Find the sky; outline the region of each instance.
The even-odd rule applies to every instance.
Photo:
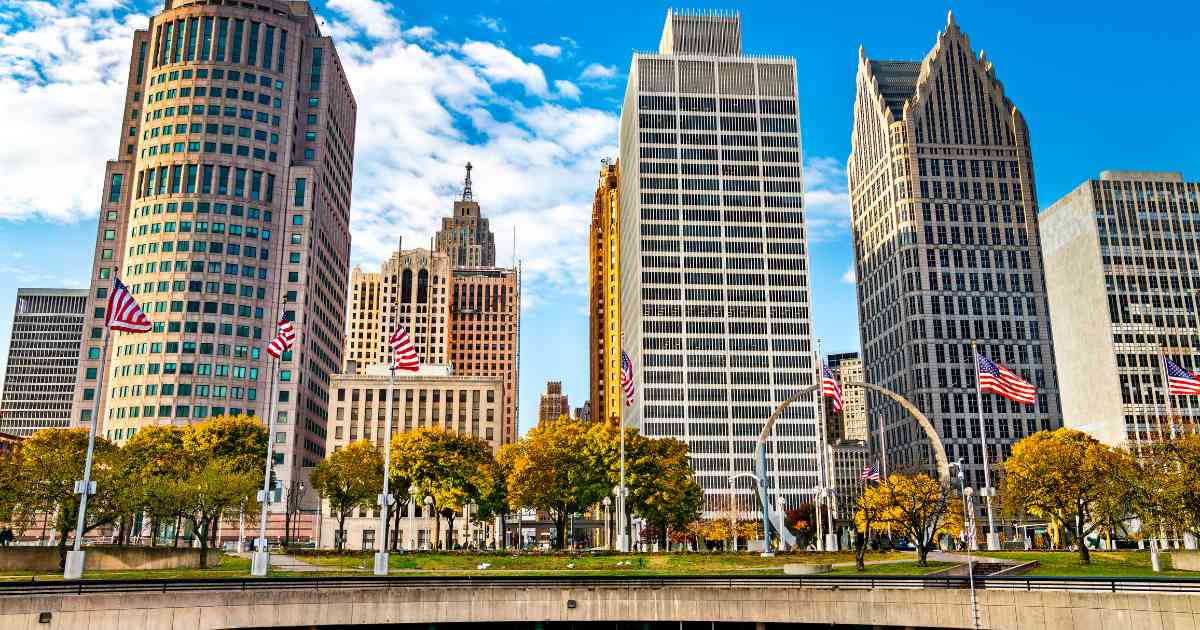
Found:
[[[373,270],[401,236],[406,244],[427,243],[460,190],[464,163],[473,162],[474,195],[494,227],[501,264],[520,259],[524,274],[520,399],[521,432],[536,423],[537,402],[547,380],[561,380],[574,407],[587,398],[587,226],[601,158],[617,156],[617,122],[632,52],[656,49],[668,4],[655,1],[628,2],[312,0],[325,32],[334,37],[358,104],[352,209],[352,263]],[[923,59],[952,10],[976,51],[986,50],[1008,95],[1023,112],[1031,129],[1038,198],[1043,208],[1103,169],[1173,170],[1200,179],[1200,117],[1195,115],[1199,85],[1187,70],[1197,45],[1198,4],[1181,2],[1157,5],[1152,16],[1133,4],[1094,2],[809,3],[755,1],[685,7],[740,11],[744,52],[796,58],[811,250],[814,329],[826,352],[858,350],[858,332],[844,166],[849,152],[858,46],[874,59]],[[105,161],[116,156],[131,33],[163,6],[161,0],[0,0],[0,362],[5,361],[17,287],[86,287]]]

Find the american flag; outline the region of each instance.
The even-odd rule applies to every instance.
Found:
[[[115,278],[108,301],[105,316],[105,325],[111,329],[132,333],[140,333],[149,332],[153,326],[126,287],[119,279]]]
[[[626,352],[622,351],[621,360],[621,385],[624,396],[624,404],[627,406],[632,405],[634,398],[634,376],[633,365]]]
[[[1162,357],[1167,371],[1168,394],[1173,395],[1200,395],[1200,380],[1195,375],[1184,369],[1166,357]]]
[[[860,476],[862,480],[874,481],[878,482],[882,480],[877,465],[872,463],[865,465]]]
[[[827,365],[822,364],[822,395],[832,399],[833,409],[835,413],[840,413],[842,406],[842,391],[832,372]]]
[[[268,354],[276,358],[280,358],[282,354],[290,349],[296,340],[296,334],[295,329],[292,323],[288,318],[286,314],[282,314],[277,325],[277,334],[269,343],[267,347]]]
[[[977,363],[979,387],[982,392],[990,392],[1023,404],[1034,404],[1036,400],[1036,388],[1030,383],[1024,380],[1007,368],[992,361],[983,355],[977,354]]]
[[[394,356],[392,368],[406,371],[419,372],[420,361],[407,330],[402,326],[398,326],[389,339],[389,344],[392,349]]]

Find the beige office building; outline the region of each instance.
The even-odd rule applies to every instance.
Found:
[[[1007,458],[1014,442],[1039,430],[1057,428],[1062,423],[1037,224],[1038,206],[1028,128],[1020,111],[1007,96],[990,59],[972,49],[968,38],[951,16],[929,52],[920,61],[871,59],[860,48],[851,153],[847,165],[856,271],[864,381],[891,389],[908,398],[929,417],[950,459],[967,463],[969,485],[985,486],[984,464]],[[866,404],[884,423],[890,468],[934,469],[932,453],[924,432],[899,405],[872,392]],[[1019,405],[994,395],[982,396],[984,424],[981,428],[971,341],[975,340],[981,353],[1006,366],[1038,387],[1036,405]],[[984,431],[991,452],[984,456],[979,431]]]
[[[495,452],[501,444],[502,428],[506,425],[503,378],[455,375],[447,364],[423,364],[417,373],[397,372],[392,393],[392,435],[420,428],[433,427],[485,440]],[[367,366],[349,365],[356,373],[334,375],[331,383],[329,451],[335,452],[356,441],[368,440],[382,450],[384,444],[388,390],[388,369],[386,363]],[[379,514],[373,510],[358,510],[346,523],[345,539],[349,548],[368,550],[375,548]],[[408,514],[409,504],[401,507],[401,523],[396,535],[401,547],[411,549],[413,540],[420,549],[429,544],[434,525],[419,505],[411,521]],[[468,524],[467,519],[457,518],[455,524],[459,541],[488,542],[491,530]],[[321,546],[334,546],[337,524],[325,503],[323,510]],[[407,488],[391,488],[392,494],[401,502],[408,501]]]
[[[352,362],[361,367],[377,360],[380,346],[380,307],[382,284],[382,275],[378,272],[363,271],[361,267],[355,265],[350,274],[350,304],[348,324],[348,331],[346,337],[342,372],[346,374],[348,365]]]
[[[833,414],[832,405],[826,402],[827,431],[831,443],[841,440],[852,440],[865,441],[867,437],[867,420],[865,391],[862,387],[850,385],[847,383],[863,381],[863,365],[858,353],[837,353],[828,355],[827,364],[834,373],[842,388],[842,411],[838,414]]]
[[[568,397],[562,390],[562,383],[558,381],[547,381],[546,390],[540,397],[538,423],[542,424],[555,421],[564,416],[570,417],[571,411]]]
[[[1200,366],[1195,357],[1200,344],[1197,319],[1197,292],[1200,288],[1200,222],[1196,219],[1200,182],[1186,182],[1178,172],[1106,171],[1084,182],[1045,210],[1039,218],[1046,268],[1046,281],[1066,426],[1086,431],[1107,444],[1135,446],[1169,437],[1173,431],[1194,431],[1200,411],[1195,397],[1173,396],[1166,401],[1161,356],[1194,373]]]
[[[19,288],[17,293],[2,396],[0,400],[0,433],[24,437],[44,428],[64,428],[70,425],[73,394],[77,376],[83,322],[88,302],[87,290]]]
[[[120,444],[143,425],[192,423],[214,415],[244,413],[267,416],[275,364],[265,352],[282,310],[294,321],[298,343],[278,364],[279,386],[270,420],[277,475],[286,488],[325,456],[329,378],[342,367],[350,245],[349,216],[357,107],[332,39],[323,34],[307,1],[212,2],[205,0],[165,0],[163,11],[151,17],[148,29],[135,31],[115,159],[107,162],[72,421],[90,423],[98,397],[102,432]],[[104,355],[104,308],[113,280],[120,276],[155,325],[147,334],[114,333]]]

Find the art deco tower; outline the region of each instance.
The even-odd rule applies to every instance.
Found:
[[[1037,430],[1059,427],[1061,416],[1037,223],[1038,208],[1028,132],[1023,116],[1005,94],[991,62],[981,53],[977,57],[952,17],[923,61],[873,61],[860,51],[851,153],[847,167],[851,203],[865,380],[904,394],[928,415],[952,460],[968,462],[974,485],[984,486],[971,340],[977,340],[981,352],[1013,369],[1038,387],[1037,404],[1023,407],[988,394],[983,399],[991,462],[1008,455],[1013,442]],[[873,394],[868,397],[873,444],[878,448],[877,418],[884,420],[890,471],[930,467],[930,452],[922,431],[899,407]]]
[[[623,421],[651,436],[672,436],[688,442],[709,514],[730,509],[729,478],[734,471],[751,471],[754,441],[774,406],[813,381],[806,240],[794,59],[743,55],[739,15],[667,13],[658,53],[633,55],[620,124],[620,341],[636,367],[636,403],[624,409]],[[811,499],[818,475],[815,404],[808,401],[791,406],[776,426],[769,456],[771,488],[791,505]],[[747,514],[759,505],[748,484],[737,489],[737,508]]]
[[[151,18],[149,28],[134,35],[117,158],[107,163],[73,416],[75,423],[89,423],[96,396],[101,398],[101,433],[121,443],[143,425],[191,423],[217,414],[266,414],[272,386],[270,357],[264,352],[282,310],[295,322],[299,341],[280,363],[277,402],[270,429],[275,445],[277,476],[286,485],[324,457],[329,377],[341,368],[350,244],[349,219],[356,105],[332,40],[322,35],[308,2],[260,0],[250,3],[166,0],[163,11]],[[105,300],[114,276],[122,278],[156,326],[148,335],[113,334],[108,356],[100,356]],[[96,370],[106,373],[103,391],[96,391]]]

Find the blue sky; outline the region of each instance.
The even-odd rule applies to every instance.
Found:
[[[359,104],[353,208],[354,263],[373,268],[400,235],[407,244],[426,243],[456,195],[464,161],[474,162],[475,196],[494,223],[502,261],[513,258],[513,232],[526,278],[521,377],[521,428],[532,425],[545,380],[561,379],[575,406],[587,397],[586,230],[599,159],[616,154],[616,123],[631,51],[655,49],[668,4],[657,2],[409,2],[374,0],[315,0],[325,30],[336,38]],[[977,51],[986,50],[1007,90],[1031,126],[1039,199],[1043,207],[1102,169],[1180,170],[1190,179],[1200,178],[1200,119],[1195,115],[1198,86],[1186,69],[1195,52],[1197,5],[1158,6],[1151,14],[1122,4],[1021,2],[881,3],[867,8],[861,3],[746,2],[694,7],[741,11],[745,51],[796,57],[812,245],[814,324],[827,352],[858,349],[854,288],[845,278],[852,259],[843,170],[849,144],[858,45],[872,58],[919,59],[930,49],[950,7]],[[162,5],[158,0],[0,1],[0,120],[5,121],[5,142],[0,143],[0,349],[5,357],[17,286],[84,286],[89,267],[104,160],[114,158],[130,33]]]

